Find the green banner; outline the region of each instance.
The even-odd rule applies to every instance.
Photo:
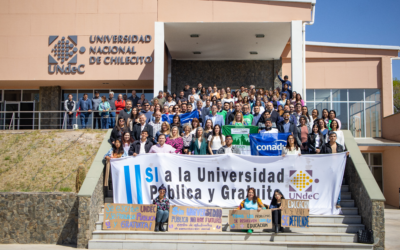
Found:
[[[249,134],[257,134],[258,132],[258,127],[256,126],[244,126],[240,125],[236,126],[232,125],[226,125],[222,127],[222,131],[223,135],[228,136],[226,135],[231,135],[233,140],[233,145],[234,145],[241,150],[241,154],[246,155],[251,155],[251,151],[250,144]]]

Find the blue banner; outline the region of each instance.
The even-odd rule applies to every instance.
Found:
[[[180,118],[181,124],[189,123],[195,118],[199,119],[199,115],[197,110],[195,110],[190,113],[179,114]],[[174,115],[169,115],[163,114],[162,116],[162,120],[163,122],[166,121],[170,124],[173,123],[173,119]]]
[[[282,154],[282,148],[286,146],[287,141],[287,137],[292,133],[261,133],[259,134],[250,134],[251,155],[270,156],[278,156]]]

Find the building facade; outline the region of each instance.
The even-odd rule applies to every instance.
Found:
[[[160,90],[176,93],[186,84],[193,86],[200,82],[204,85],[237,88],[243,85],[254,85],[258,88],[271,89],[280,85],[276,72],[282,75],[288,75],[293,84],[293,89],[302,94],[310,110],[316,108],[321,112],[324,108],[336,110],[338,118],[342,121],[342,129],[349,129],[357,139],[368,163],[390,204],[398,206],[400,181],[384,181],[395,161],[391,158],[385,161],[384,144],[364,143],[382,138],[384,133],[383,118],[393,114],[392,71],[391,60],[398,57],[399,46],[382,46],[305,42],[306,27],[314,23],[316,0],[310,0],[207,0],[71,0],[67,2],[47,0],[0,0],[0,110],[5,111],[47,111],[62,110],[62,103],[70,93],[76,101],[86,93],[92,98],[95,90],[106,96],[110,91],[128,95],[134,90],[150,99]],[[18,123],[20,129],[38,129],[37,114],[20,113]],[[4,130],[14,117],[3,113],[0,128]],[[400,150],[392,147],[388,156]],[[400,139],[386,138],[395,141]]]

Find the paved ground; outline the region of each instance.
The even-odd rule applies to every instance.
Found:
[[[400,241],[399,237],[400,233],[400,209],[394,207],[388,206],[386,206],[385,211],[385,230],[386,236],[385,234],[386,239],[385,244],[386,248],[384,249],[388,250],[392,250],[399,249],[400,247]]]
[[[394,250],[400,249],[399,244],[400,246],[400,241],[399,237],[400,233],[400,209],[390,206],[386,206],[385,211],[385,222],[386,240],[385,245],[386,243],[386,250]],[[47,245],[42,244],[0,244],[0,250],[71,250],[77,247],[74,246]]]

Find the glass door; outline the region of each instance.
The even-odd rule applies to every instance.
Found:
[[[5,111],[11,112],[9,113],[6,113],[4,121],[4,128],[7,129],[11,129],[11,131],[14,125],[14,128],[16,130],[20,129],[19,128],[19,115],[20,103],[14,103],[8,102],[6,103],[5,104]],[[15,113],[11,113],[12,112],[16,112]],[[13,116],[14,114],[14,118]]]
[[[35,113],[31,112],[27,113],[25,112],[21,112],[20,114],[19,125],[19,129],[34,129],[34,123]],[[35,109],[35,107],[34,102],[21,102],[20,105],[20,111],[34,111]]]

